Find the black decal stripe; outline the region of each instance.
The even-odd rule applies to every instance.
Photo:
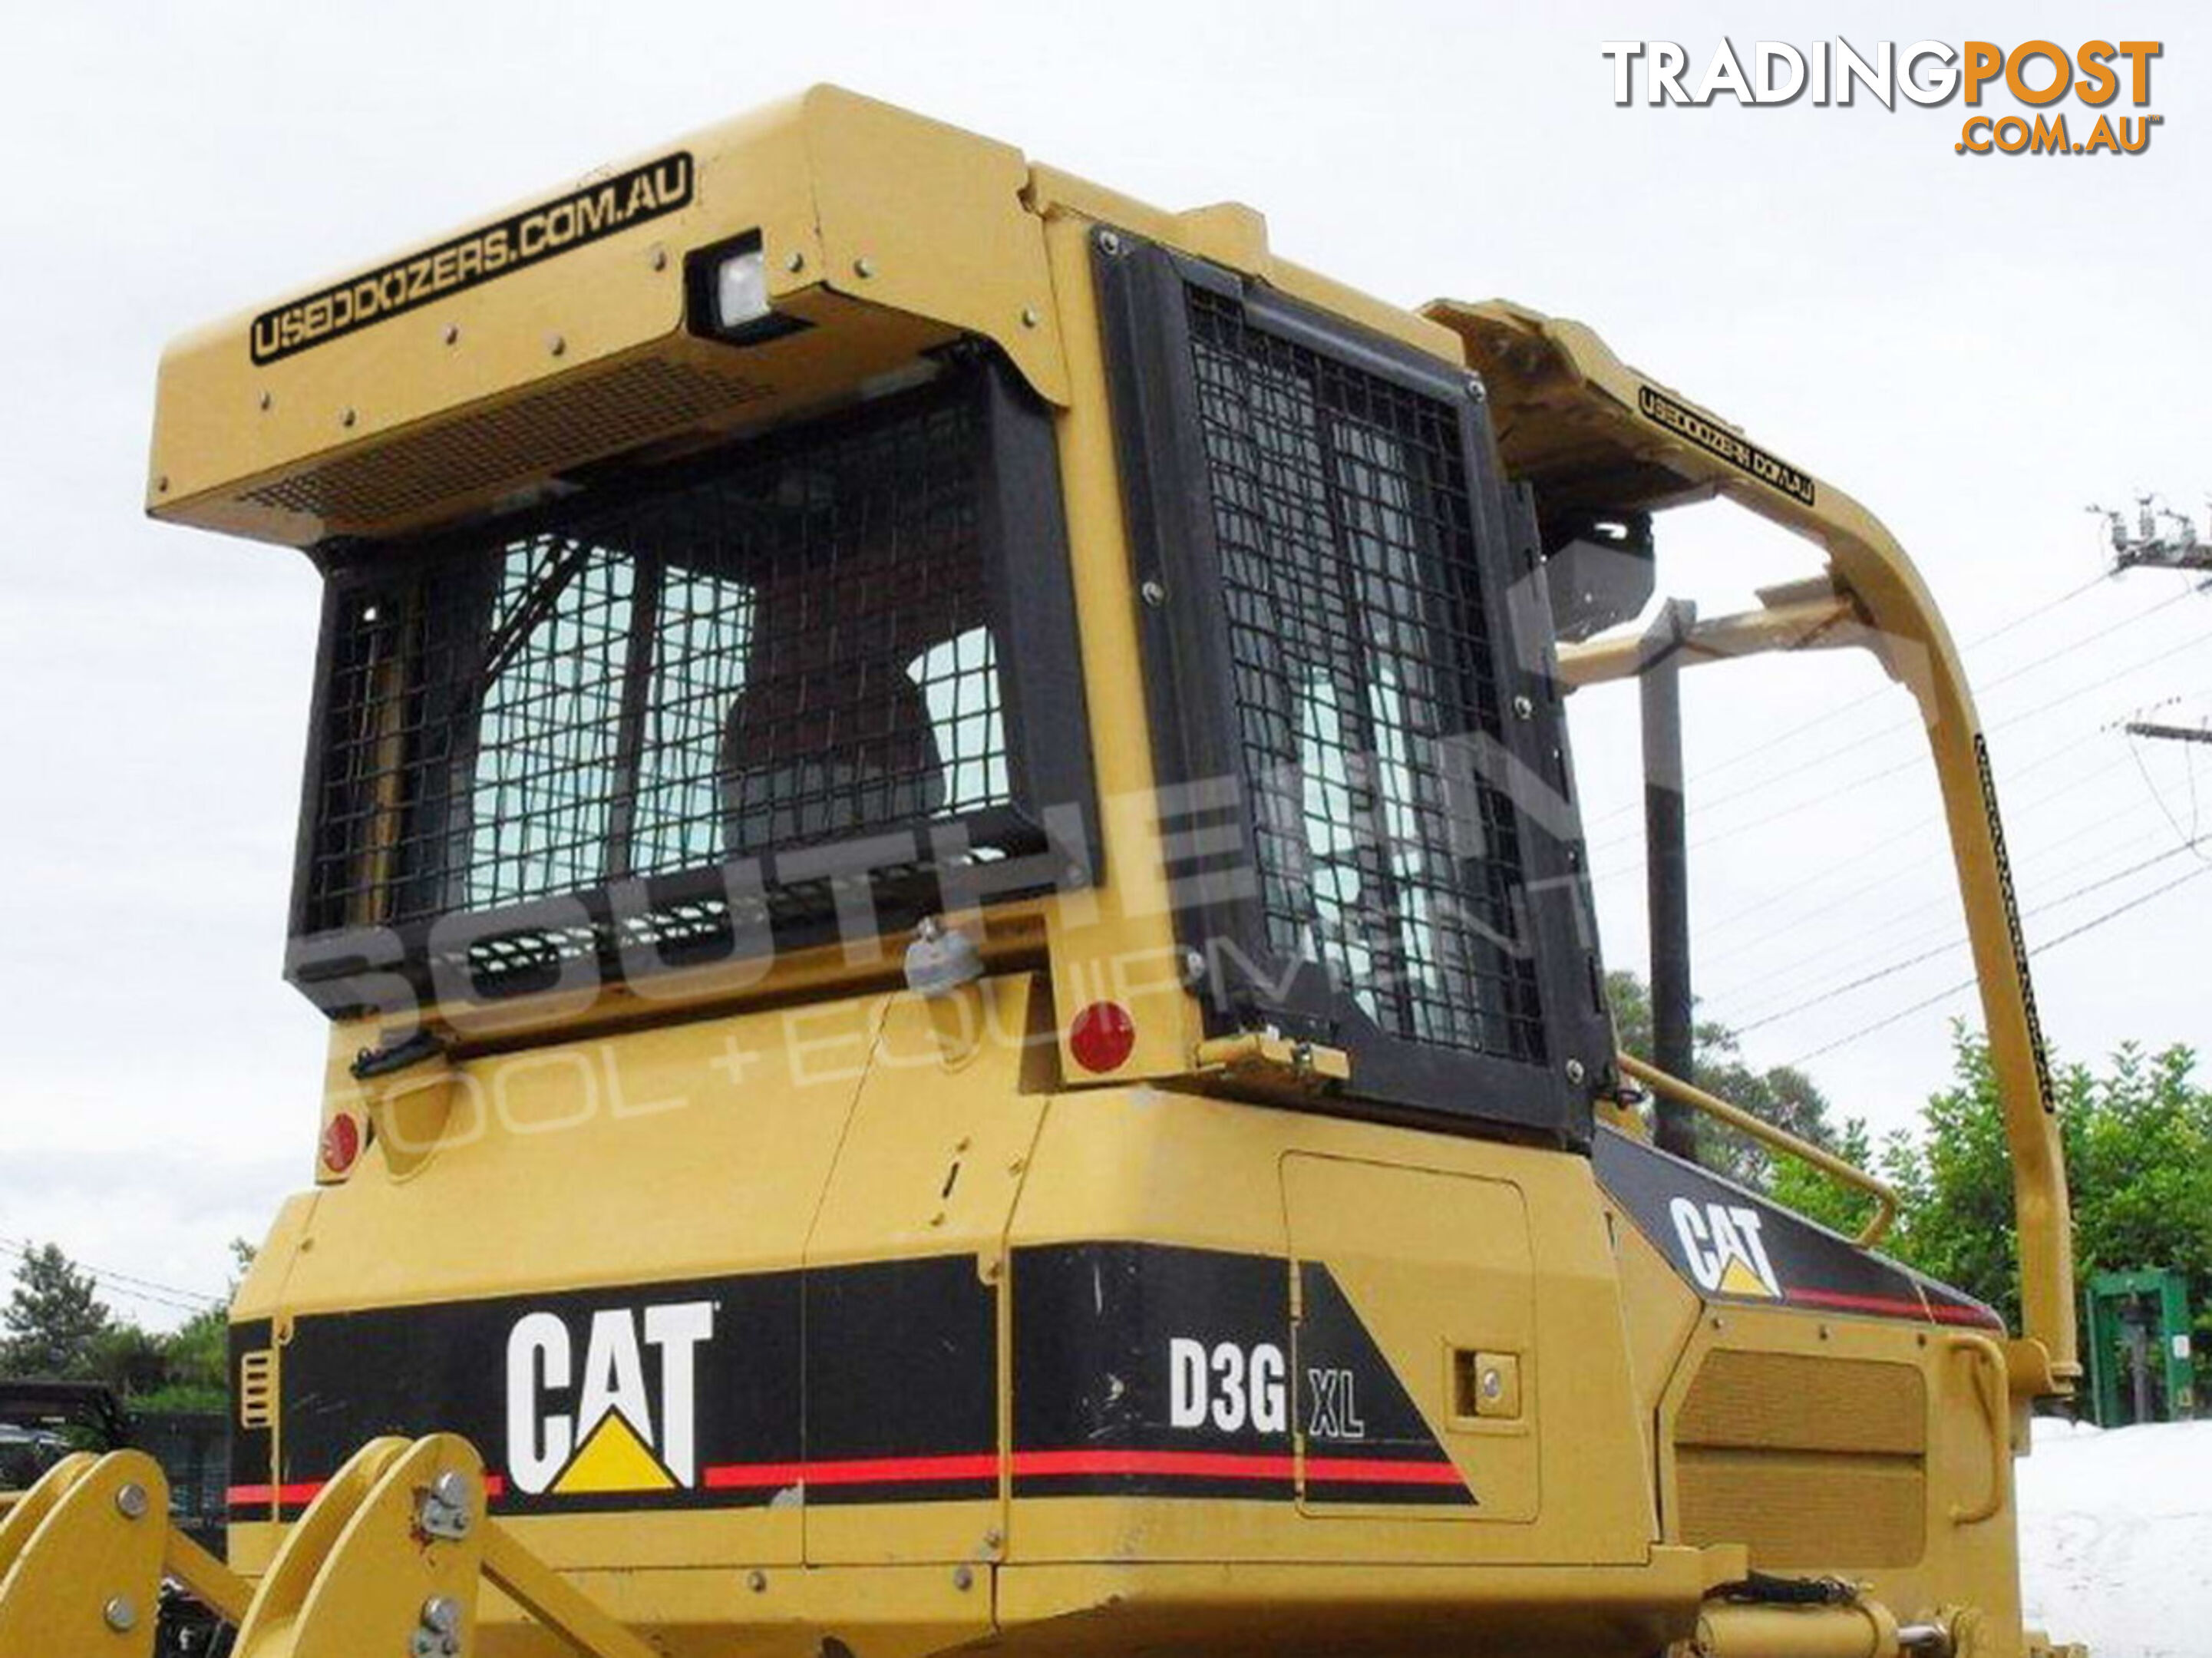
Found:
[[[441,243],[258,314],[251,325],[248,350],[256,366],[271,363],[673,212],[690,203],[694,190],[695,160],[688,151],[677,151]]]
[[[2002,1329],[2002,1319],[1992,1309],[1866,1249],[1770,1200],[1609,1127],[1596,1136],[1593,1160],[1599,1181],[1680,1276],[1707,1298],[1747,1305],[1780,1305],[1805,1311],[1898,1319],[1918,1322]],[[1778,1281],[1779,1298],[1743,1295],[1705,1289],[1691,1270],[1670,1207],[1677,1199],[1747,1207],[1758,1213],[1761,1242]]]
[[[1017,1496],[1104,1495],[1294,1500],[1299,1492],[1295,1427],[1306,1430],[1305,1493],[1308,1503],[1473,1504],[1475,1500],[1324,1265],[1303,1263],[1305,1321],[1293,1334],[1289,1303],[1290,1263],[1279,1257],[1133,1243],[1085,1243],[1022,1249],[1014,1259],[1014,1489]],[[1302,1375],[1310,1363],[1349,1375],[1355,1406],[1340,1438],[1322,1444],[1312,1433],[1310,1391]],[[1176,1341],[1193,1343],[1208,1357],[1206,1409],[1188,1420],[1176,1419],[1170,1352]],[[1252,1376],[1244,1374],[1224,1393],[1211,1365],[1223,1351],[1246,1361],[1264,1350],[1282,1369],[1266,1379],[1280,1394],[1255,1404]]]
[[[965,1254],[298,1318],[283,1357],[281,1467],[243,1448],[234,1467],[231,1501],[237,1514],[297,1515],[362,1443],[381,1434],[461,1433],[485,1454],[495,1511],[519,1515],[759,1507],[802,1496],[810,1505],[994,1500],[1007,1479],[1020,1496],[1136,1495],[1294,1501],[1332,1503],[1473,1505],[1467,1487],[1325,1266],[1304,1265],[1306,1324],[1291,1330],[1289,1262],[1278,1256],[1124,1243],[1087,1243],[1020,1250],[1014,1260],[1014,1443],[1004,1455],[998,1442],[997,1292]],[[615,1405],[635,1430],[642,1482],[657,1460],[678,1484],[634,1491],[562,1490],[599,1422],[582,1423],[588,1370],[611,1388],[624,1367],[592,1351],[607,1332],[637,1348],[631,1398]],[[671,1346],[647,1333],[654,1309],[702,1318],[709,1309],[711,1333],[693,1351],[690,1455],[670,1448]],[[1175,1341],[1209,1360],[1234,1354],[1242,1397],[1218,1391],[1198,1414],[1176,1398],[1167,1358]],[[1292,1358],[1302,1343],[1307,1357],[1350,1378],[1328,1437],[1296,1434],[1312,1400]],[[538,1406],[511,1443],[507,1411],[510,1342],[525,1319],[554,1347],[520,1346]],[[239,1327],[240,1350],[268,1339],[266,1326]]]
[[[1743,439],[1739,434],[1647,385],[1639,387],[1639,410],[1646,418],[1722,459],[1755,479],[1810,507],[1816,501],[1816,485],[1809,475]]]

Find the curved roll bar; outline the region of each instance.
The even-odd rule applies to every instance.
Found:
[[[1955,645],[1911,559],[1881,523],[1850,495],[1748,440],[1739,429],[1621,362],[1589,328],[1497,300],[1480,304],[1437,300],[1422,313],[1462,336],[1469,364],[1484,375],[1507,469],[1534,486],[1548,511],[1638,512],[1723,496],[1821,547],[1834,592],[1856,615],[1847,641],[1820,628],[1820,643],[1863,643],[1917,698],[1940,786],[2011,1154],[2021,1279],[2023,1331],[2007,1352],[2011,1391],[2021,1397],[2068,1394],[2080,1371],[2075,1340],[2071,1217],[2059,1127],[1985,744]]]

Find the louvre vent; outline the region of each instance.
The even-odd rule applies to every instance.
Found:
[[[298,471],[242,493],[239,499],[255,507],[312,516],[332,531],[358,531],[427,515],[447,501],[480,495],[506,483],[567,469],[678,431],[705,416],[773,394],[767,385],[683,363],[647,357],[569,379],[485,414],[445,422]]]
[[[238,1379],[238,1418],[240,1427],[249,1430],[261,1430],[273,1426],[276,1414],[276,1355],[273,1349],[258,1349],[244,1354],[240,1360]]]
[[[1920,1371],[1904,1364],[1727,1350],[1710,1354],[1693,1381],[1674,1424],[1678,1521],[1680,1540],[1697,1545],[1745,1543],[1753,1566],[1764,1570],[1831,1570],[1906,1566],[1918,1562],[1925,1549],[1927,1399]]]

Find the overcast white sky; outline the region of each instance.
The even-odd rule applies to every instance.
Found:
[[[2106,726],[2166,698],[2184,724],[2212,712],[2212,600],[2156,572],[2093,586],[2102,550],[2083,504],[2156,488],[2203,521],[2206,490],[2212,35],[2202,5],[2049,6],[1309,4],[908,5],[216,4],[9,8],[0,70],[0,750],[8,795],[0,818],[0,1242],[49,1238],[108,1272],[207,1293],[222,1289],[229,1236],[258,1236],[311,1159],[324,1027],[278,974],[316,608],[315,580],[296,556],[148,524],[138,513],[155,364],[164,338],[816,80],[833,80],[1016,143],[1030,154],[1171,207],[1237,197],[1267,212],[1279,250],[1395,300],[1504,295],[1595,324],[1620,352],[1869,503],[1911,548],[1965,640],[2027,619],[1969,656],[1990,725],[2032,941],[2047,939],[2193,870],[2197,748],[2129,743]],[[1965,976],[1963,950],[1836,990],[1958,935],[1931,782],[1901,693],[1850,707],[1881,678],[1865,661],[1799,660],[1703,670],[1687,681],[1701,988],[1708,1014],[1746,1026],[1757,1062],[1808,1054]],[[1962,40],[2003,23],[2014,39],[2162,38],[2152,106],[2167,118],[2144,155],[2046,160],[1955,155],[1961,107],[1615,108],[1601,39],[1670,37],[1701,64],[1716,39]],[[2184,886],[2052,950],[2037,963],[2046,1029],[2063,1055],[2207,1037],[2200,955],[2212,907],[2212,878]],[[1587,693],[1574,714],[1611,962],[1643,968],[1633,692]],[[1820,1056],[1810,1066],[1844,1108],[1891,1127],[1942,1079],[1959,996]],[[1813,566],[1796,546],[1722,508],[1662,523],[1662,584],[1717,612]],[[173,1311],[111,1277],[115,1305],[153,1322]]]

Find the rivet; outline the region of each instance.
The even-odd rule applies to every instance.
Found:
[[[875,273],[875,268],[872,261],[865,256],[855,259],[854,268],[855,274],[864,279],[872,278]]]
[[[1818,1336],[1820,1340],[1825,1341],[1831,1339],[1832,1332],[1828,1325],[1822,1323],[1818,1327]]]
[[[131,1631],[137,1625],[138,1613],[134,1603],[126,1596],[118,1595],[107,1600],[103,1607],[103,1618],[109,1630],[120,1633]]]
[[[438,1634],[449,1635],[459,1630],[462,1617],[462,1609],[459,1601],[452,1597],[441,1595],[429,1598],[421,1609],[420,1620],[423,1626]]]
[[[460,337],[460,331],[457,324],[448,324],[442,331],[442,342],[449,347],[457,344]]]
[[[1516,718],[1526,721],[1533,717],[1534,707],[1533,700],[1525,695],[1517,695],[1513,698],[1512,708]]]
[[[1724,1328],[1724,1320],[1720,1315],[1714,1315],[1711,1321],[1711,1327],[1717,1332]]]
[[[265,390],[260,393],[258,399],[258,408],[264,412],[270,410],[273,407],[274,402],[273,393]]]
[[[946,1216],[945,1212],[940,1211],[932,1215],[927,1224],[933,1229],[940,1227],[945,1223]]]
[[[1480,374],[1468,374],[1466,384],[1467,393],[1471,401],[1480,404],[1486,400],[1486,386]]]
[[[556,358],[564,355],[567,349],[567,343],[563,336],[556,333],[548,337],[547,346],[550,354]]]
[[[171,487],[169,477],[166,475],[159,475],[155,481],[155,489],[157,493],[167,494]]]
[[[955,1567],[952,1576],[952,1582],[957,1590],[964,1592],[971,1588],[974,1582],[974,1574],[970,1568],[963,1564]]]
[[[763,1593],[768,1586],[767,1575],[762,1570],[755,1569],[749,1572],[747,1578],[748,1588],[754,1593]]]
[[[349,407],[343,410],[340,416],[340,424],[344,428],[349,428],[356,425],[357,415],[353,408]]]
[[[149,1508],[149,1493],[144,1486],[136,1482],[124,1484],[117,1491],[114,1499],[116,1509],[125,1518],[135,1521],[144,1517]]]
[[[1018,1175],[1026,1169],[1026,1159],[1018,1156],[1010,1160],[1007,1168],[1009,1174]]]
[[[793,273],[803,271],[806,265],[806,259],[803,252],[794,249],[787,257],[785,262],[787,270]]]
[[[1117,234],[1110,230],[1103,230],[1098,234],[1097,245],[1102,252],[1109,256],[1116,256],[1122,251],[1122,243]]]
[[[1020,313],[1020,320],[1023,327],[1034,329],[1038,326],[1041,319],[1039,313],[1033,307],[1024,307]]]
[[[972,1143],[971,1137],[963,1136],[956,1143],[954,1149],[955,1152],[963,1152],[970,1149]]]
[[[995,1527],[986,1531],[983,1539],[983,1544],[986,1548],[994,1550],[1001,1546],[1004,1540],[1003,1533]]]
[[[1480,1388],[1484,1398],[1495,1401],[1501,1397],[1504,1388],[1503,1376],[1495,1368],[1483,1370],[1480,1378]]]
[[[649,257],[650,267],[656,271],[665,270],[668,263],[668,256],[665,247],[656,244],[652,249]]]
[[[1146,604],[1155,607],[1164,604],[1166,596],[1166,591],[1163,584],[1156,579],[1146,579],[1140,586],[1140,594]]]
[[[1585,1080],[1587,1073],[1584,1066],[1579,1060],[1571,1058],[1565,1061],[1564,1068],[1565,1074],[1571,1084],[1580,1084]]]

